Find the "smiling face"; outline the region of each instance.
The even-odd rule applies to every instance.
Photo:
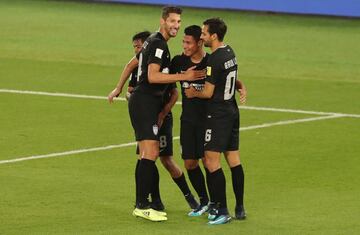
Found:
[[[202,45],[202,41],[196,41],[193,36],[188,35],[184,35],[182,46],[183,46],[183,53],[187,56],[191,57],[192,56],[200,50]]]
[[[176,13],[170,13],[166,19],[161,18],[161,26],[168,39],[172,37],[176,37],[181,25],[181,15]]]

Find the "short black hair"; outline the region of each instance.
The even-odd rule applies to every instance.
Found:
[[[139,40],[141,40],[143,42],[149,37],[151,33],[148,31],[144,31],[137,33],[132,37],[132,41]]]
[[[174,6],[164,6],[162,9],[162,17],[165,21],[167,19],[170,13],[175,13],[181,15],[182,13],[182,9],[178,7]]]
[[[197,43],[200,39],[201,33],[201,27],[197,25],[193,25],[186,27],[184,31],[185,35],[190,36],[192,36],[195,40]]]
[[[207,25],[208,26],[208,30],[211,35],[216,33],[218,37],[218,40],[222,42],[227,31],[227,27],[224,21],[220,18],[212,18],[205,20],[203,23],[203,25]]]

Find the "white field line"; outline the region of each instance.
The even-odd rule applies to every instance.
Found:
[[[351,114],[339,113],[329,112],[309,111],[303,110],[289,109],[275,108],[267,107],[245,106],[239,106],[240,109],[256,110],[261,111],[283,112],[288,113],[299,113],[303,114],[320,115],[341,115],[344,117],[360,118],[360,114]],[[107,97],[103,96],[95,96],[76,94],[46,92],[32,91],[20,90],[4,89],[0,89],[0,93],[12,93],[19,94],[40,95],[49,96],[66,97],[75,98],[92,99],[107,100]],[[126,99],[122,97],[116,98],[116,100],[118,100],[125,101]],[[176,102],[176,104],[181,104],[181,102]]]
[[[240,131],[243,131],[257,129],[270,127],[274,126],[287,125],[291,124],[308,122],[321,120],[328,119],[332,119],[336,118],[345,117],[345,115],[343,115],[337,114],[339,115],[335,115],[316,117],[306,118],[302,119],[298,119],[282,121],[275,122],[271,123],[267,123],[263,124],[250,126],[246,127],[240,127]]]
[[[36,159],[49,158],[65,156],[77,154],[82,153],[100,151],[131,146],[135,146],[137,142],[131,142],[123,144],[116,145],[112,145],[101,147],[90,148],[86,149],[82,149],[69,151],[42,155],[37,155],[33,156],[23,157],[7,160],[0,160],[0,165],[3,164],[13,163],[18,162],[32,160]],[[256,125],[244,127],[239,128],[240,132],[244,131],[265,128],[275,126],[286,125],[298,123],[308,122],[326,119],[331,119],[343,117],[345,116],[341,115],[332,115],[330,116],[326,116],[309,118],[289,120],[270,123],[265,123],[260,125]],[[178,140],[180,136],[177,136],[172,139],[174,140]]]
[[[107,98],[108,97],[100,96],[92,96],[88,95],[72,94],[65,93],[49,92],[30,91],[22,90],[18,90],[4,89],[0,89],[0,93],[9,93],[22,94],[37,95],[50,96],[63,97],[76,98],[91,99],[95,99],[106,100]],[[119,100],[127,100],[124,98],[120,97]]]

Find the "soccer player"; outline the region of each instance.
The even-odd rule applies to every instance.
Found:
[[[160,158],[163,165],[168,171],[175,182],[183,193],[191,209],[196,209],[199,205],[194,198],[187,184],[186,180],[182,171],[173,159],[172,138],[172,127],[173,123],[171,109],[176,102],[178,95],[175,83],[169,85],[164,93],[163,102],[163,108],[159,115],[158,122],[162,124],[159,131],[160,149]],[[117,85],[115,89],[109,94],[108,99],[111,104],[114,98],[118,96],[122,91],[124,85],[130,74],[130,71],[132,71],[131,79],[128,87],[127,98],[129,98],[137,83],[137,69],[138,61],[133,58],[125,67]],[[153,185],[151,191],[151,197],[152,201],[150,207],[156,210],[163,210],[164,208],[160,197],[159,188],[159,176],[157,168],[155,168]],[[143,43],[150,34],[149,32],[145,31],[134,35],[133,42],[134,50],[136,54],[140,51]],[[137,205],[139,200],[138,179],[140,158],[137,163],[135,172],[136,186],[136,203]],[[137,150],[137,154],[139,154],[139,147]]]
[[[128,73],[130,69],[135,69],[134,65],[138,63],[138,78],[139,82],[129,100],[129,112],[136,139],[139,145],[141,159],[139,165],[139,177],[138,181],[139,189],[139,200],[132,214],[152,221],[162,221],[167,220],[166,214],[150,208],[150,203],[148,199],[153,183],[154,177],[154,173],[156,170],[155,160],[159,154],[159,124],[161,124],[159,117],[162,107],[162,102],[164,93],[168,85],[167,84],[182,80],[195,80],[203,78],[206,75],[201,71],[190,70],[183,74],[168,74],[170,62],[170,55],[167,42],[171,37],[175,37],[179,29],[181,22],[180,17],[182,10],[176,7],[164,7],[160,21],[160,30],[152,35],[146,40],[140,53],[128,63],[122,74]]]
[[[204,79],[191,82],[181,81],[182,99],[182,108],[180,134],[181,154],[191,183],[198,195],[200,200],[200,206],[188,214],[190,216],[199,216],[208,210],[209,196],[208,198],[204,176],[199,165],[199,159],[203,159],[203,165],[204,163],[204,139],[205,131],[206,109],[206,100],[197,98],[188,99],[185,95],[184,90],[192,86],[196,89],[202,89],[205,81]],[[197,71],[206,69],[207,60],[209,55],[203,49],[203,43],[200,38],[201,34],[201,27],[196,25],[192,25],[184,29],[184,35],[182,44],[183,50],[182,54],[176,56],[172,59],[170,73],[181,73],[186,71],[190,68],[195,66]],[[208,173],[207,169],[205,167],[206,173]]]
[[[209,57],[207,65],[207,75],[205,81],[205,85],[203,91],[196,91],[194,88],[186,89],[185,93],[188,98],[198,97],[208,99],[207,106],[207,115],[205,137],[205,151],[206,165],[209,171],[209,193],[218,206],[208,213],[209,224],[224,224],[231,220],[227,207],[226,194],[226,186],[225,177],[220,164],[221,156],[223,152],[227,162],[231,170],[232,176],[232,182],[236,200],[235,217],[240,220],[246,217],[243,203],[244,185],[244,174],[239,155],[239,112],[234,95],[237,77],[237,64],[234,52],[230,46],[224,44],[223,40],[227,30],[226,24],[219,18],[211,18],[203,22],[202,33],[201,38],[204,42],[205,46],[210,47],[212,53]]]

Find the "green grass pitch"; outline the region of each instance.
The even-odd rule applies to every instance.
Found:
[[[123,66],[132,55],[131,35],[144,29],[155,31],[158,27],[160,8],[149,6],[49,1],[2,0],[0,4],[0,234],[207,234],[360,234],[360,144],[360,21],[355,19],[261,14],[185,8],[182,18],[182,28],[192,24],[201,24],[205,18],[220,16],[228,23],[228,32],[224,41],[234,48],[239,64],[239,77],[248,87],[248,106],[316,111],[349,114],[356,114],[351,117],[339,117],[292,124],[292,120],[328,116],[309,113],[280,112],[248,109],[241,109],[241,156],[245,171],[245,204],[249,218],[244,221],[234,221],[222,226],[208,226],[206,217],[189,219],[187,206],[179,190],[159,163],[161,192],[168,214],[168,222],[154,223],[133,217],[135,155],[133,146],[10,163],[5,160],[134,142],[125,101],[118,101],[111,105],[105,100],[9,93],[4,89],[105,96],[113,89]],[[168,43],[173,56],[181,52],[182,29],[178,36]],[[224,163],[227,180],[229,210],[233,213],[234,201],[229,171]],[[174,135],[179,136],[179,116],[182,108],[178,105],[174,109]],[[182,161],[179,155],[179,142],[175,139],[175,159],[182,166]],[[278,125],[272,124],[291,120],[288,124]],[[267,127],[260,127],[265,123],[271,124]]]

